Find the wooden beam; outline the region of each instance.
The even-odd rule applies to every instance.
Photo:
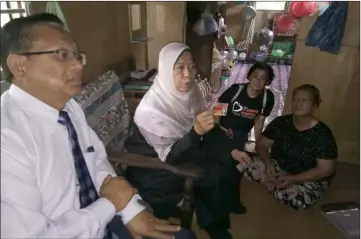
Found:
[[[0,10],[0,13],[3,14],[14,14],[19,13],[21,14],[26,12],[25,9],[6,9],[4,10]]]

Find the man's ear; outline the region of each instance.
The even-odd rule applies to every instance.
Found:
[[[15,54],[10,54],[7,59],[7,65],[10,71],[14,76],[14,78],[19,78],[23,77],[26,71],[25,63],[26,61],[26,57],[24,56],[19,55]]]

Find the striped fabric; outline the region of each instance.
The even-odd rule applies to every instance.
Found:
[[[116,75],[114,71],[108,71],[101,76],[96,80],[84,86],[81,93],[74,98],[81,106],[85,113],[89,125],[96,133],[104,144],[107,151],[122,151],[123,149],[124,141],[128,134],[130,117],[128,108],[118,76]]]

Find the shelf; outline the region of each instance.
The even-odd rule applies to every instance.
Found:
[[[284,65],[292,65],[293,59],[293,58],[291,59],[287,57],[276,57],[270,56],[266,59],[265,63],[273,64]],[[237,59],[236,62],[240,63],[244,63],[253,64],[257,63],[258,61],[252,58],[248,57],[244,60]]]

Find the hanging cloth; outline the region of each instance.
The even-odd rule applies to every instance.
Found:
[[[55,1],[49,1],[51,2],[47,2],[46,7],[45,13],[50,13],[55,15],[62,21],[64,25],[64,29],[69,32],[69,29],[65,18],[60,5],[59,2]]]
[[[250,23],[248,32],[247,36],[246,40],[247,39],[248,44],[252,44],[253,42],[254,32],[255,28],[255,24],[256,18],[253,18]],[[247,5],[251,6],[255,8],[256,8],[256,2],[255,2],[249,1],[251,2],[247,2]]]
[[[305,44],[308,46],[318,47],[322,51],[326,51],[333,54],[338,54],[341,47],[341,44],[346,24],[348,8],[348,2],[342,2],[338,1],[336,2],[332,2],[327,10],[320,16],[316,20],[308,34],[305,40]]]
[[[255,17],[254,17],[251,19],[245,20],[243,28],[242,37],[236,48],[238,51],[242,51],[243,50],[248,49],[249,45],[251,45],[253,42],[255,26]],[[247,6],[251,6],[255,8],[256,8],[256,2],[251,2],[249,1],[245,3]]]

